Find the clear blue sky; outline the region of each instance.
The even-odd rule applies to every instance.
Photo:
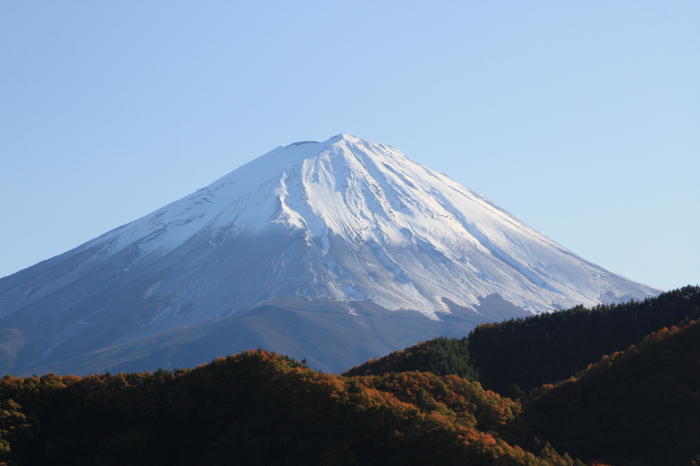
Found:
[[[275,146],[298,140],[325,139],[342,131],[394,145],[415,160],[450,175],[580,255],[629,278],[666,289],[700,281],[700,3],[696,1],[587,1],[343,2],[113,1],[8,1],[0,3],[0,277],[64,251],[187,194]]]

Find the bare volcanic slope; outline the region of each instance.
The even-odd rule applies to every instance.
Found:
[[[439,335],[464,335],[478,323],[566,308],[578,304],[591,305],[652,296],[660,291],[622,278],[580,258],[455,181],[414,162],[392,147],[342,134],[321,142],[300,142],[276,148],[209,185],[138,220],[111,231],[72,250],[0,280],[0,370],[20,374],[51,371],[84,373],[99,370],[136,370],[194,365],[220,355],[258,347],[285,353],[326,370],[342,370],[372,357]]]

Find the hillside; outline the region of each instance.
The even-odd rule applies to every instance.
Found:
[[[555,445],[584,458],[624,465],[695,465],[700,462],[700,321],[694,321],[683,327],[664,328],[645,338],[640,344],[603,358],[574,377],[553,387],[543,387],[529,404],[523,419],[528,425]]]
[[[431,371],[440,374],[457,374],[479,379],[485,386],[496,391],[514,394],[520,389],[529,390],[545,383],[553,383],[567,378],[603,356],[640,342],[646,335],[667,326],[679,325],[700,317],[700,288],[689,286],[638,302],[599,306],[589,309],[578,307],[565,311],[511,320],[500,323],[480,325],[467,338],[432,340],[366,363],[348,371],[347,375],[372,374],[409,370]]]
[[[537,456],[505,441],[498,434],[522,410],[519,403],[482,389],[479,384],[458,377],[412,372],[384,376],[348,377],[317,373],[287,358],[261,351],[250,351],[190,370],[136,374],[98,375],[84,377],[51,375],[25,378],[6,376],[0,381],[0,458],[10,465],[189,465],[193,464],[296,465],[465,465],[569,465],[578,463],[543,444]]]
[[[619,465],[697,465],[700,461],[700,319],[700,296],[700,288],[689,286],[640,302],[586,309],[578,308],[563,312],[478,327],[467,339],[435,339],[366,363],[351,370],[347,374],[398,374],[405,370],[430,370],[437,373],[476,374],[491,387],[518,395],[524,409],[501,433],[503,438],[526,447],[535,438],[548,442],[558,451],[565,451],[591,464],[605,463]],[[547,380],[555,382],[537,387],[527,395],[514,384],[528,388]]]
[[[474,349],[469,338],[432,340],[360,366],[341,376],[316,372],[289,358],[264,351],[249,351],[192,369],[111,375],[18,377],[6,376],[0,380],[0,459],[9,465],[142,465],[229,464],[388,465],[395,464],[556,465],[587,464],[645,465],[696,465],[700,446],[700,320],[689,320],[698,310],[699,287],[686,287],[643,302],[564,312],[560,320],[546,316],[505,323],[494,336],[500,335],[502,345],[512,351],[528,339],[517,332],[539,334],[549,327],[561,330],[540,341],[531,338],[533,353],[560,346],[562,337],[578,338],[609,322],[621,341],[657,323],[674,320],[684,323],[677,327],[662,328],[621,351],[607,355],[565,380],[541,386],[513,400],[486,389],[470,378],[496,373],[497,368],[476,367]],[[590,356],[589,348],[581,344],[579,352],[562,352],[560,360],[569,365],[572,353],[581,360]],[[614,342],[615,332],[608,332],[601,342]],[[570,329],[581,322],[597,323],[579,327],[580,335]]]
[[[381,358],[368,360],[363,364],[349,370],[344,374],[349,376],[364,375],[379,375],[390,373],[413,371],[421,371],[430,372],[441,375],[453,374],[473,380],[478,380],[478,370],[474,367],[469,354],[467,337],[461,339],[440,337],[407,348],[403,350],[395,351]]]

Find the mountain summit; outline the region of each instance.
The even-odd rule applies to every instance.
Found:
[[[311,365],[337,371],[370,357],[434,336],[464,334],[477,323],[576,306],[654,296],[658,290],[624,279],[586,261],[526,225],[462,185],[411,160],[393,147],[341,134],[322,142],[304,141],[277,148],[186,197],[51,259],[0,280],[0,366],[6,371],[21,373],[32,371],[84,372],[98,370],[131,370],[190,365],[242,349],[261,347],[308,359]]]

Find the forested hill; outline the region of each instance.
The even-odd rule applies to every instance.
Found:
[[[508,443],[500,435],[521,411],[520,403],[482,389],[479,383],[457,377],[411,372],[381,376],[346,377],[315,372],[287,358],[261,351],[252,351],[216,361],[196,369],[167,372],[84,376],[4,377],[0,382],[0,460],[5,465],[230,465],[562,465],[581,464],[543,444],[525,439],[533,453]]]
[[[552,388],[544,387],[538,390],[527,408],[523,421],[539,434],[552,442],[555,447],[561,448],[587,459],[593,458],[617,465],[700,465],[700,321],[694,321],[682,328],[665,328],[647,337],[639,344],[605,357],[576,376]]]
[[[647,335],[661,328],[685,323],[700,316],[700,287],[687,286],[640,302],[600,306],[590,309],[577,307],[564,311],[479,326],[466,338],[460,340],[450,339],[436,339],[391,354],[383,358],[370,361],[347,372],[348,375],[371,374],[408,370],[431,371],[440,374],[457,374],[474,378],[476,373],[486,388],[509,394],[565,379],[606,355],[640,342]]]
[[[468,339],[434,339],[354,369],[349,376],[318,373],[291,359],[263,351],[249,351],[192,369],[114,375],[7,377],[0,378],[0,465],[188,465],[192,464],[291,465],[577,465],[590,464],[643,465],[698,465],[700,460],[700,321],[688,320],[699,314],[700,288],[688,287],[639,303],[583,309],[480,327]],[[610,346],[618,347],[633,339],[634,345],[606,356],[555,385],[543,385],[515,400],[484,389],[480,383],[451,373],[492,380],[499,366],[484,366],[484,354],[497,351],[500,358],[512,357],[545,379]],[[684,323],[635,340],[647,328],[670,322]],[[511,369],[500,384],[524,383],[520,372]],[[415,372],[415,368],[437,372]]]
[[[440,337],[397,351],[378,359],[372,359],[361,365],[353,368],[345,373],[350,376],[361,375],[378,375],[395,372],[414,371],[426,371],[441,375],[454,374],[477,381],[479,375],[470,358],[467,337],[460,339]]]

